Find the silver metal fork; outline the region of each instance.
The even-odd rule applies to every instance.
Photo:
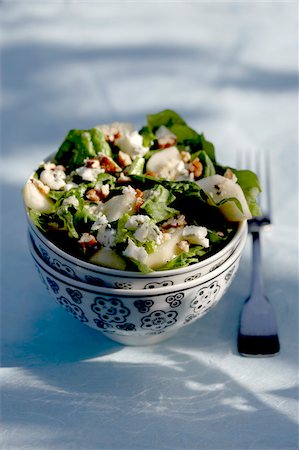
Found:
[[[241,312],[239,326],[237,343],[238,351],[242,356],[272,356],[278,353],[280,349],[277,324],[274,309],[264,293],[264,285],[262,271],[262,266],[260,236],[262,229],[271,225],[271,200],[270,177],[270,161],[266,154],[262,152],[252,152],[245,155],[244,167],[252,170],[258,175],[262,190],[259,201],[262,211],[262,215],[248,220],[249,232],[252,237],[252,265],[251,288],[250,296],[246,299]]]

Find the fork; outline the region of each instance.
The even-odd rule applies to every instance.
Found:
[[[264,285],[262,271],[262,265],[260,235],[263,228],[271,226],[271,202],[270,179],[270,171],[269,158],[262,152],[256,152],[245,155],[247,167],[252,169],[258,175],[262,190],[260,194],[259,203],[262,210],[262,216],[254,217],[248,221],[248,230],[252,237],[252,262],[251,291],[243,306],[240,317],[237,343],[238,351],[242,356],[249,356],[253,357],[262,356],[273,356],[279,352],[280,348],[277,323],[273,307],[264,293]]]

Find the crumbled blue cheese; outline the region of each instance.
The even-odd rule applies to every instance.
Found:
[[[136,131],[132,131],[134,132],[127,132],[122,136],[119,138],[115,140],[115,144],[125,153],[129,154],[132,159],[133,159],[137,156],[142,156],[146,154],[148,152],[149,148],[143,146],[143,137]]]
[[[40,177],[41,182],[48,186],[50,189],[55,190],[59,190],[65,187],[66,182],[65,180],[66,176],[65,172],[61,169],[57,168],[54,169],[45,169],[41,172]]]
[[[190,175],[188,169],[187,169],[185,164],[183,160],[177,164],[176,169],[177,173],[176,174],[176,180],[185,180],[190,179]]]
[[[61,207],[70,206],[75,206],[73,207],[78,208],[79,204],[79,200],[73,195],[72,195],[63,200]]]
[[[143,243],[151,241],[155,242],[158,246],[162,242],[162,238],[163,234],[155,223],[148,216],[144,215],[132,215],[125,224],[125,228],[132,230],[136,230],[134,236],[139,242]]]
[[[111,226],[108,221],[107,217],[101,211],[97,211],[96,219],[92,226],[91,227],[91,231],[97,231],[97,235],[96,238],[99,243],[105,247],[112,247],[114,244],[115,240],[116,230],[112,229]]]
[[[78,187],[78,184],[75,183],[71,181],[67,182],[64,186],[64,191],[69,191],[71,189]]]
[[[96,220],[93,224],[91,228],[92,231],[94,231],[98,230],[102,228],[105,228],[108,224],[108,220],[106,216],[101,212],[98,212]]]
[[[142,247],[137,246],[131,239],[128,239],[128,245],[124,251],[123,250],[123,255],[129,258],[131,258],[138,261],[144,263],[145,265],[147,260],[148,256],[148,255],[145,249]]]
[[[162,233],[159,229],[155,223],[151,222],[142,224],[136,231],[135,230],[134,236],[138,241],[142,243],[154,241],[157,245],[161,244],[162,240]]]
[[[105,170],[101,168],[91,168],[83,166],[76,169],[76,174],[78,174],[83,180],[91,182],[95,182],[96,181],[99,174],[105,172]]]
[[[109,226],[103,226],[99,228],[96,238],[97,240],[102,246],[111,248],[114,245],[115,241],[116,230],[112,228],[108,225]]]
[[[130,197],[131,197],[131,199],[135,198],[136,194],[136,190],[131,186],[130,185],[123,187],[122,192],[122,194],[127,195]]]
[[[187,177],[188,173],[186,169],[185,170],[185,165],[183,161],[176,161],[171,159],[160,169],[159,174],[162,178],[176,179],[179,177]]]
[[[143,215],[132,215],[127,221],[125,225],[125,228],[129,230],[136,230],[138,227],[146,222],[148,223],[150,219],[149,216]]]
[[[208,248],[209,246],[209,240],[210,239],[206,238],[208,231],[206,227],[199,226],[195,226],[191,225],[193,226],[186,226],[184,227],[182,237],[190,243],[192,244],[199,245],[204,246],[202,247]]]

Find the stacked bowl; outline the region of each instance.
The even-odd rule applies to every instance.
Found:
[[[81,322],[101,332],[110,339],[126,345],[152,345],[169,338],[184,326],[200,318],[216,305],[228,288],[237,270],[247,236],[247,221],[240,222],[234,236],[226,246],[217,253],[198,263],[174,270],[152,272],[148,274],[111,269],[95,265],[77,258],[65,252],[49,241],[45,235],[38,230],[28,217],[29,248],[36,268],[44,285],[56,302],[75,318]]]

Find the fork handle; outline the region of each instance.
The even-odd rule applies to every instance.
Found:
[[[259,299],[263,298],[264,294],[264,285],[262,271],[261,256],[260,231],[252,231],[252,267],[251,290],[251,296],[252,300],[258,301]]]

